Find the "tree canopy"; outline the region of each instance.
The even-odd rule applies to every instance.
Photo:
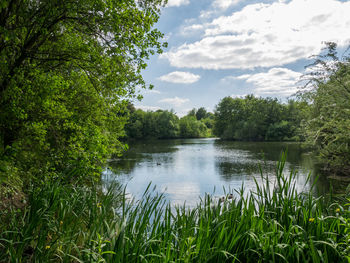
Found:
[[[267,98],[258,98],[248,94],[245,98],[238,98],[226,97],[222,99],[216,107],[214,121],[213,133],[220,138],[234,140],[244,140],[259,141],[268,140],[272,141],[291,140],[299,140],[301,135],[299,130],[302,111],[298,110],[307,104],[297,102],[292,100],[285,104],[280,103],[277,99]]]
[[[65,1],[55,0],[5,0],[0,3],[0,125],[1,170],[6,172],[25,171],[35,176],[44,171],[54,174],[65,167],[79,167],[81,175],[99,173],[99,168],[105,159],[113,152],[117,154],[123,148],[118,139],[122,134],[126,116],[125,109],[128,99],[137,96],[136,87],[146,88],[141,72],[146,66],[146,60],[154,53],[160,53],[166,44],[162,42],[162,34],[152,26],[158,21],[161,6],[166,2],[162,0],[69,0]]]
[[[306,87],[307,89],[302,92],[302,96],[310,101],[311,107],[310,115],[305,124],[307,144],[315,148],[322,162],[328,168],[338,173],[349,174],[350,170],[350,69],[350,59],[346,54],[342,57],[337,56],[337,45],[334,43],[328,43],[324,53],[317,57],[311,67],[310,74],[306,76],[309,81]]]
[[[181,118],[177,117],[173,111],[159,110],[154,112],[150,111],[146,112],[140,109],[133,109],[133,106],[129,106],[130,110],[130,116],[129,121],[125,128],[128,138],[133,139],[158,139],[181,138],[196,138],[207,137],[211,135],[212,119],[208,118],[202,118],[201,120],[197,120],[196,115],[197,110],[193,109],[185,116]],[[206,113],[207,116],[211,116],[211,113]]]

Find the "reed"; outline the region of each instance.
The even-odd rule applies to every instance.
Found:
[[[165,200],[162,194],[157,194],[149,187],[139,201],[128,201],[124,189],[113,187],[102,193],[98,187],[71,186],[53,182],[40,189],[33,189],[30,193],[30,204],[21,214],[8,213],[8,228],[0,234],[0,262],[46,262],[50,261],[65,262],[294,262],[350,262],[350,221],[349,202],[345,199],[330,200],[324,197],[315,198],[311,193],[298,193],[295,188],[296,174],[292,172],[286,176],[282,173],[287,156],[283,155],[277,165],[274,182],[261,171],[263,184],[256,182],[256,191],[246,195],[242,188],[231,202],[218,203],[209,195],[205,196],[196,208],[188,208],[184,206],[172,207]]]

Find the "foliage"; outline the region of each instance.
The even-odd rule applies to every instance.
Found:
[[[202,122],[196,119],[196,117],[192,116],[183,116],[185,117],[181,118],[179,123],[180,129],[180,137],[183,138],[193,138],[206,137],[207,135],[207,129],[206,125]]]
[[[238,98],[226,97],[222,99],[216,107],[215,113],[213,133],[217,136],[224,139],[239,140],[251,140],[256,141],[269,140],[274,141],[296,139],[298,134],[303,112],[298,108],[306,107],[305,104],[297,102],[291,100],[287,105],[280,103],[277,99],[267,98],[258,98],[248,94],[245,98]]]
[[[160,113],[159,111],[158,124],[158,129],[159,133],[158,138],[162,139],[165,138],[173,138],[177,137],[178,133],[179,126],[178,125],[178,118],[173,112],[165,111],[161,111]]]
[[[72,262],[171,262],[175,261],[186,262],[347,262],[349,254],[349,230],[350,214],[346,200],[341,199],[330,201],[325,197],[314,198],[311,193],[297,193],[295,186],[297,176],[293,172],[285,177],[283,173],[285,155],[277,165],[275,177],[262,174],[263,183],[256,181],[256,190],[248,195],[244,194],[243,189],[236,194],[237,198],[220,202],[209,196],[205,197],[198,206],[193,208],[181,207],[173,207],[165,203],[164,198],[148,189],[139,201],[127,200],[125,194],[119,189],[111,189],[102,195],[98,188],[87,188],[81,185],[71,186],[51,181],[40,190],[30,190],[30,205],[21,213],[14,211],[1,211],[2,215],[6,214],[10,227],[5,231],[0,231],[0,261],[33,261],[42,262],[55,261]]]
[[[89,187],[73,184],[65,184],[60,181],[50,181],[40,188],[36,187],[29,188],[29,201],[30,205],[20,210],[11,207],[0,212],[0,261],[22,262],[20,261],[45,262],[50,260],[68,262],[105,262],[100,261],[107,252],[102,250],[108,241],[106,237],[115,238],[121,231],[121,220],[115,212],[123,197],[123,191],[116,186],[110,188],[106,193],[102,193],[100,187]]]
[[[178,123],[179,121],[177,116],[173,112],[169,111],[165,111],[159,110],[155,112],[150,111],[146,112],[140,109],[130,112],[129,121],[125,128],[127,136],[130,138],[138,139],[151,138],[165,139],[166,138],[175,138],[178,136],[178,132],[179,128]]]
[[[35,178],[43,174],[50,177],[65,168],[79,167],[81,176],[90,175],[99,175],[100,168],[106,158],[112,153],[119,154],[123,148],[118,138],[124,134],[123,129],[126,117],[125,110],[126,100],[135,96],[135,87],[146,87],[140,71],[146,67],[145,61],[152,54],[162,52],[161,33],[152,27],[158,20],[162,0],[82,1],[10,0],[1,2],[0,7],[0,100],[0,136],[1,182],[12,176],[23,179],[29,175]],[[16,170],[17,174],[7,172]]]
[[[202,118],[199,121],[191,112],[187,115],[179,119],[173,111],[159,110],[154,112],[150,111],[146,112],[140,109],[136,110],[131,108],[130,113],[129,121],[125,128],[128,138],[140,139],[155,138],[159,139],[176,138],[191,138],[210,137],[210,129],[212,126],[212,120],[210,117]],[[211,113],[206,113],[205,116],[211,116]]]
[[[309,109],[308,104],[304,101],[289,100],[287,104],[280,103],[277,99],[267,98],[258,98],[248,94],[244,99],[228,97],[223,98],[216,107],[215,114],[206,111],[204,107],[197,109],[193,108],[187,115],[176,121],[176,115],[170,112],[160,110],[155,112],[145,112],[141,110],[130,109],[130,120],[126,127],[128,137],[137,139],[148,138],[192,138],[209,137],[213,134],[223,139],[253,141],[264,141],[262,140],[275,141],[292,140],[299,141],[304,139],[304,134],[301,127],[301,124],[307,116]],[[159,117],[161,112],[167,117],[167,121],[159,121]],[[167,132],[160,132],[164,127]]]
[[[345,174],[349,174],[350,170],[350,99],[350,66],[348,57],[339,58],[336,51],[338,47],[333,43],[327,43],[327,53],[319,56],[311,66],[311,73],[306,76],[309,80],[307,88],[303,93],[303,97],[309,99],[311,103],[311,110],[309,119],[305,124],[307,139],[307,143],[315,148],[325,166],[337,172]]]

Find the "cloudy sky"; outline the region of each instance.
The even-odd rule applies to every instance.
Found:
[[[152,57],[148,64],[148,68],[143,73],[146,82],[155,86],[154,90],[142,92],[144,100],[134,102],[137,107],[145,110],[172,109],[181,117],[193,108],[206,107],[208,111],[213,111],[217,103],[225,96],[239,97],[248,94],[265,97],[277,97],[283,101],[296,92],[299,78],[305,70],[305,66],[310,63],[310,56],[319,53],[326,41],[336,41],[341,48],[350,44],[350,0],[268,0],[264,1],[246,0],[169,0],[168,6],[164,8],[159,22],[156,27],[164,33],[169,46],[162,55]]]

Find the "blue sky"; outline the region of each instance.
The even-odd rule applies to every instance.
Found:
[[[144,110],[173,109],[181,117],[193,108],[205,107],[208,111],[212,111],[221,99],[226,96],[238,97],[251,94],[264,97],[275,97],[284,100],[296,92],[299,78],[305,71],[305,66],[310,63],[309,57],[319,53],[325,41],[335,41],[341,48],[350,44],[350,1],[330,0],[270,0],[262,1],[248,0],[169,0],[167,7],[163,9],[160,19],[156,27],[165,34],[165,38],[168,43],[168,47],[163,54],[152,57],[148,62],[148,67],[143,73],[144,78],[148,84],[152,84],[156,87],[151,91],[140,91],[144,97],[142,101],[135,101],[135,106]]]

